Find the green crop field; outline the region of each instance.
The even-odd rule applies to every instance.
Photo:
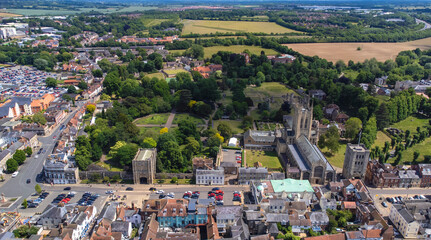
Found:
[[[429,124],[429,119],[418,116],[409,116],[404,120],[397,123],[392,124],[390,127],[391,127],[403,130],[404,131],[408,130],[412,133],[416,133],[417,126],[418,127],[428,126]]]
[[[246,163],[248,167],[253,167],[255,162],[259,162],[261,163],[263,167],[265,167],[273,169],[282,169],[282,166],[276,152],[274,151],[266,151],[250,150],[246,150],[245,159],[246,159]]]
[[[206,58],[210,58],[214,54],[220,51],[226,51],[236,53],[241,53],[245,51],[243,50],[248,50],[253,54],[260,55],[261,51],[264,51],[266,55],[275,55],[279,52],[274,51],[276,50],[262,48],[257,46],[236,45],[231,45],[233,46],[220,46],[208,47],[204,48],[204,57]]]
[[[178,124],[181,120],[189,120],[196,124],[196,125],[205,124],[205,121],[203,119],[193,115],[184,113],[180,113],[182,114],[176,114],[174,118],[172,123],[174,124]]]
[[[219,32],[222,33],[234,33],[241,32],[260,33],[260,32],[269,34],[274,33],[286,33],[299,32],[294,30],[283,27],[272,22],[231,21],[223,21],[201,20],[183,20],[184,26],[182,34],[189,34],[193,33],[198,34],[207,34]]]
[[[170,114],[171,113],[162,113],[158,114],[152,114],[148,116],[141,118],[137,119],[134,123],[140,125],[153,124],[158,125],[165,124]]]
[[[264,51],[266,55],[276,55],[278,52],[272,49],[267,49],[256,46],[238,45],[233,45],[231,46],[220,46],[208,47],[204,48],[204,57],[206,58],[210,58],[214,54],[220,51],[226,51],[234,53],[241,53],[245,51],[243,50],[247,50],[249,51],[253,54],[260,55],[261,51]],[[184,50],[170,50],[170,53],[180,55],[184,55],[182,54],[186,51]]]

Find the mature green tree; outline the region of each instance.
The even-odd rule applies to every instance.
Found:
[[[132,161],[138,150],[138,145],[129,143],[125,145],[118,149],[117,153],[111,158],[122,166],[131,166]]]
[[[325,134],[325,145],[331,152],[333,154],[337,152],[340,146],[339,139],[340,139],[338,131],[338,128],[335,126],[331,126],[327,131]]]
[[[146,137],[145,139],[144,137],[143,143],[143,147],[146,148],[155,148],[157,146],[157,142],[152,138],[150,137]]]
[[[103,77],[103,71],[99,69],[94,70],[92,71],[92,75],[97,78],[99,78]]]
[[[38,228],[34,226],[30,227],[27,225],[23,225],[17,228],[18,229],[13,230],[13,233],[16,238],[28,238],[33,235],[36,235],[39,229],[40,228]]]
[[[53,88],[57,87],[57,80],[51,77],[47,77],[49,78],[46,78],[45,82],[47,87],[49,88]]]
[[[31,156],[33,152],[31,147],[30,146],[24,149],[24,150],[27,156]]]
[[[376,113],[377,126],[379,130],[383,130],[384,128],[388,127],[390,123],[389,118],[389,112],[386,103],[381,103]]]
[[[83,80],[81,80],[78,84],[78,88],[82,89],[80,90],[84,90],[88,89],[88,84]]]
[[[33,65],[39,70],[45,70],[48,66],[48,61],[44,59],[40,58],[39,58],[35,60],[34,61]]]
[[[15,154],[13,155],[13,159],[20,165],[22,165],[25,161],[26,157],[26,153],[22,150],[16,150]]]
[[[99,61],[98,64],[100,68],[101,68],[103,72],[108,72],[111,68],[113,64],[106,59],[103,59]]]
[[[12,158],[10,160],[9,158],[6,162],[7,171],[11,173],[16,171],[18,170],[18,166],[19,166],[16,160]]]
[[[24,199],[22,203],[23,208],[25,209],[29,206],[28,205],[27,199]]]
[[[202,45],[194,44],[190,47],[190,48],[185,51],[185,55],[191,57],[198,59],[199,58],[203,58],[204,56],[204,49]]]
[[[35,190],[39,195],[42,191],[42,189],[40,185],[38,184],[36,184],[35,186]]]
[[[32,121],[35,123],[42,124],[40,125],[44,125],[48,122],[47,121],[42,112],[37,112],[39,113],[35,113],[32,117]]]
[[[345,126],[346,131],[345,136],[347,138],[354,139],[357,135],[359,132],[362,126],[362,121],[358,118],[354,117],[347,119]]]
[[[229,125],[223,122],[222,122],[218,125],[217,129],[224,138],[225,140],[229,140],[227,139],[231,138],[232,134],[232,130]]]

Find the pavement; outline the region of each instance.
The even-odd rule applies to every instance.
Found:
[[[61,132],[60,127],[61,125],[66,124],[71,120],[74,115],[84,103],[83,102],[79,102],[76,109],[67,116],[49,135],[37,138],[41,144],[41,148],[45,150],[36,158],[38,149],[35,150],[33,155],[25,161],[25,162],[19,169],[19,174],[14,178],[10,178],[7,176],[5,181],[1,183],[0,189],[0,193],[3,193],[7,197],[15,198],[16,197],[28,198],[28,197],[35,192],[34,186],[37,184],[36,179],[37,175],[42,172],[44,159],[46,159],[52,152],[54,148],[59,136]],[[2,210],[7,211],[12,211],[16,209],[22,202],[22,200],[14,203],[11,207],[7,208],[3,208]],[[27,179],[31,180],[30,184],[25,183]],[[56,135],[56,139],[52,138]]]
[[[164,127],[168,128],[169,130],[172,126],[172,123],[174,119],[176,113],[175,109],[173,109],[168,118],[166,123]]]

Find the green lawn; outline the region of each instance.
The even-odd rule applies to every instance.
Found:
[[[337,152],[334,154],[329,153],[329,150],[325,148],[321,149],[322,152],[330,163],[335,167],[343,168],[344,161],[346,148],[346,144],[342,143],[341,143],[339,148]]]
[[[429,124],[429,119],[421,117],[422,116],[417,115],[415,116],[410,116],[404,120],[397,123],[392,124],[390,127],[397,128],[403,130],[403,131],[410,130],[411,133],[416,133],[417,126],[418,127],[428,126]]]
[[[271,110],[278,110],[284,101],[283,97],[282,96],[287,94],[294,93],[294,91],[288,88],[284,85],[280,83],[276,82],[265,82],[259,87],[253,87],[249,86],[244,90],[244,94],[248,97],[252,98],[254,105],[256,106],[261,102],[265,101],[265,99],[269,97],[273,97],[274,102],[270,104]]]
[[[174,118],[172,123],[174,124],[178,124],[181,120],[189,120],[196,124],[197,125],[201,124],[205,124],[204,120],[203,119],[193,115],[185,113],[180,113],[182,114],[176,114]]]
[[[145,75],[145,77],[153,78],[155,77],[159,79],[165,79],[165,77],[163,73],[159,72],[155,73],[153,73]]]
[[[163,124],[164,125],[167,121],[170,114],[171,113],[162,113],[158,114],[152,114],[148,116],[141,118],[135,120],[134,123],[139,125],[152,124],[159,125]]]
[[[421,143],[414,145],[414,146],[407,149],[402,152],[402,158],[403,162],[412,162],[413,160],[413,155],[415,151],[418,151],[420,154],[418,160],[418,162],[420,162],[424,160],[424,156],[427,155],[431,155],[431,138],[427,138]],[[391,159],[394,161],[395,159],[396,158]]]
[[[148,131],[154,131],[156,136],[158,136],[162,127],[140,127],[140,134],[143,135]]]
[[[229,90],[227,90],[222,92],[222,98],[220,100],[221,103],[225,106],[231,103],[232,103],[232,92]],[[224,94],[224,98],[223,96]]]
[[[233,120],[218,120],[214,121],[214,126],[216,130],[218,126],[221,122],[227,123],[227,125],[229,125],[232,130],[232,133],[235,134],[242,133],[244,132],[242,128],[241,127],[242,123],[241,121]],[[225,140],[226,142],[226,139]]]
[[[391,143],[391,138],[389,137],[381,131],[378,131],[377,133],[377,137],[372,147],[373,148],[377,146],[381,147],[379,148],[381,149],[383,148],[386,141],[390,143]]]
[[[115,171],[113,172],[119,171],[123,171],[123,169],[113,166],[113,165],[106,161],[104,162],[99,162],[101,161],[97,162],[96,161],[96,165],[100,166],[110,171]]]
[[[274,151],[266,151],[250,150],[246,150],[246,163],[248,167],[253,167],[255,162],[259,162],[261,163],[263,167],[265,167],[273,169],[282,169],[282,166],[276,152]]]

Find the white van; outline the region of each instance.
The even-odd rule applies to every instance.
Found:
[[[13,173],[12,176],[13,178],[17,176],[19,173],[18,171],[17,171]]]

